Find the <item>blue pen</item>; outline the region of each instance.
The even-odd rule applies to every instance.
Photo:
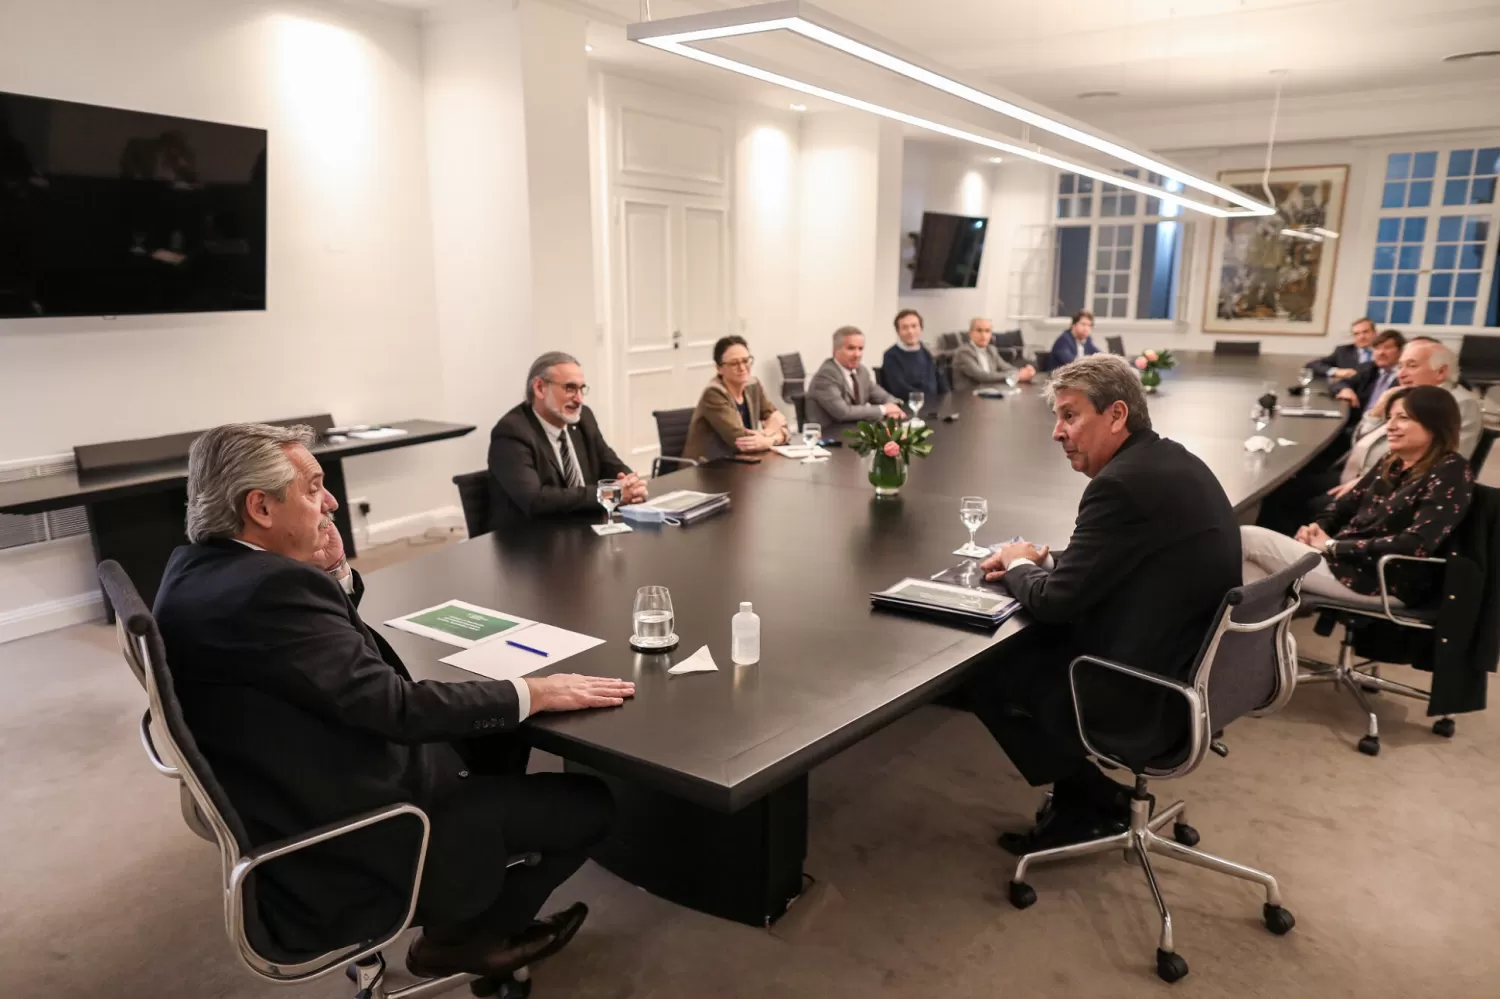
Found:
[[[538,655],[548,658],[550,654],[546,652],[520,643],[512,640],[506,640],[506,644],[513,647]]]

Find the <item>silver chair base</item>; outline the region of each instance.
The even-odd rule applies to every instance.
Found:
[[[1195,844],[1198,836],[1185,821],[1185,802],[1178,801],[1152,817],[1148,800],[1138,797],[1132,800],[1130,829],[1115,835],[1026,854],[1018,859],[1010,886],[1011,902],[1019,908],[1026,908],[1035,901],[1035,893],[1025,881],[1026,872],[1033,865],[1122,850],[1127,860],[1138,859],[1158,910],[1161,924],[1157,956],[1158,974],[1168,981],[1174,981],[1187,973],[1187,965],[1175,952],[1171,915],[1162,895],[1149,856],[1153,852],[1200,867],[1261,885],[1265,891],[1263,915],[1267,928],[1278,935],[1288,932],[1295,925],[1291,913],[1282,907],[1279,887],[1274,877],[1267,873],[1205,852],[1179,841],[1178,836]],[[1171,822],[1173,833],[1164,837],[1160,831]]]
[[[1430,701],[1429,691],[1380,677],[1378,664],[1373,661],[1355,662],[1352,642],[1347,637],[1341,645],[1338,663],[1328,663],[1299,656],[1298,686],[1324,682],[1333,683],[1349,692],[1366,716],[1367,728],[1365,736],[1359,740],[1358,747],[1362,753],[1373,756],[1379,754],[1380,740],[1378,717],[1368,696],[1368,692],[1389,693],[1422,701]],[[1444,716],[1432,725],[1434,733],[1450,738],[1455,728],[1452,716]]]
[[[379,953],[347,967],[347,975],[356,985],[355,999],[427,999],[482,980],[480,975],[459,974],[423,980],[395,990],[387,990],[384,977],[386,968],[385,960]],[[513,973],[511,980],[497,983],[492,979],[483,979],[485,984],[476,986],[474,994],[492,996],[496,999],[525,999],[531,992],[531,981],[528,968],[523,967]]]

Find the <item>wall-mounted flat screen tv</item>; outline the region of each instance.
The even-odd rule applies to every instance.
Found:
[[[266,308],[266,134],[263,130],[10,93],[0,91],[0,319],[256,310]]]
[[[928,212],[923,215],[922,227],[918,239],[912,287],[918,289],[967,288],[976,287],[988,219]]]

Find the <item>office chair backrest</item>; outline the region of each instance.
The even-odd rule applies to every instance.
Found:
[[[489,476],[487,469],[473,472],[454,475],[451,480],[458,490],[465,521],[467,534],[471,539],[486,533],[490,530],[490,509]]]
[[[938,339],[938,343],[940,350],[947,351],[952,351],[958,349],[962,344],[967,334],[956,332],[941,333]]]
[[[793,388],[799,391],[805,386],[806,374],[802,358],[798,352],[777,355],[777,359],[783,380],[783,397]]]
[[[1039,350],[1034,351],[1034,365],[1038,372],[1050,372],[1053,368],[1052,356],[1050,350]]]
[[[1213,353],[1217,356],[1258,356],[1260,352],[1260,341],[1215,341]]]
[[[1481,436],[1470,459],[1470,464],[1473,476],[1477,480],[1491,451],[1495,438],[1500,435],[1500,429],[1488,427],[1481,427]]]
[[[1492,335],[1463,335],[1458,358],[1459,368],[1464,374],[1488,380],[1500,376],[1500,337]]]
[[[1109,353],[1124,356],[1126,352],[1122,336],[1107,336],[1106,341]]]
[[[693,407],[676,409],[652,411],[656,422],[661,454],[665,456],[676,458],[682,457],[694,411]]]
[[[953,385],[954,351],[942,351],[935,355],[934,361],[942,383],[950,387]]]

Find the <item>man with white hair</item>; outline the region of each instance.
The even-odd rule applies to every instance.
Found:
[[[539,922],[532,919],[553,890],[575,872],[608,829],[613,805],[605,785],[582,774],[528,774],[503,735],[534,713],[621,705],[635,690],[629,681],[571,675],[459,682],[414,682],[390,644],[357,614],[363,583],[344,559],[343,545],[330,516],[338,504],[325,487],[310,428],[231,423],[201,434],[189,450],[187,544],[169,558],[154,606],[184,721],[255,847],[289,838],[396,803],[413,803],[430,818],[430,838],[414,922],[424,929],[411,945],[407,968],[422,976],[463,973],[499,977],[557,951],[573,937],[588,911],[581,903]],[[255,873],[257,903],[269,934],[287,951],[316,954],[380,936],[405,913],[421,835],[416,823],[399,818],[271,862]],[[506,871],[508,855],[539,852],[540,864]]]
[[[491,519],[491,531],[538,518],[602,513],[596,490],[598,480],[615,479],[622,483],[621,505],[643,502],[647,497],[647,485],[621,460],[604,439],[591,409],[583,403],[589,389],[577,359],[563,352],[547,352],[534,360],[526,379],[526,399],[503,416],[492,429],[488,460]]]
[[[1401,352],[1394,383],[1378,398],[1371,398],[1364,414],[1354,429],[1352,444],[1346,458],[1326,469],[1300,473],[1264,498],[1256,524],[1289,535],[1314,518],[1330,502],[1347,492],[1386,455],[1386,407],[1392,389],[1425,385],[1442,387],[1454,396],[1462,420],[1458,452],[1471,458],[1480,439],[1482,426],[1482,404],[1476,395],[1459,384],[1458,362],[1452,350],[1435,338],[1420,336],[1409,339]]]

